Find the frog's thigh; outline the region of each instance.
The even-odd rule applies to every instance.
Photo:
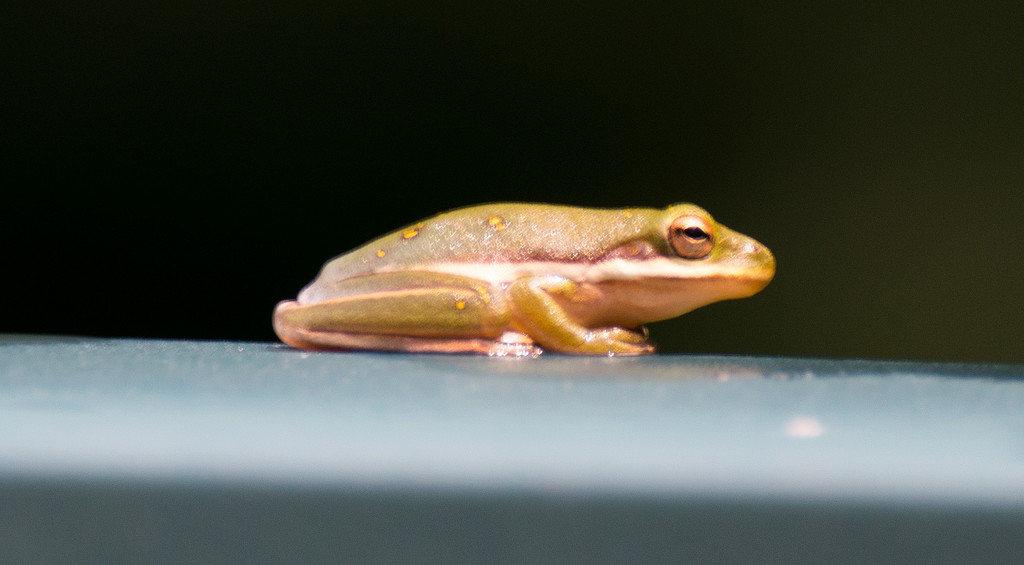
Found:
[[[653,348],[643,334],[618,327],[588,328],[572,319],[558,301],[586,300],[587,289],[572,281],[558,276],[543,277],[527,277],[513,282],[509,287],[509,297],[513,304],[513,326],[523,331],[543,347],[565,353],[611,355],[639,355],[653,352]]]
[[[486,351],[508,326],[511,319],[511,311],[502,291],[484,282],[461,276],[421,271],[378,274],[333,283],[330,288],[332,299],[304,306],[290,300],[279,304],[274,315],[274,327],[281,339],[291,345],[307,349],[368,349],[410,351]]]

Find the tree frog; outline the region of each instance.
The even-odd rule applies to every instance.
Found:
[[[643,208],[603,209],[528,203],[493,203],[452,210],[399,229],[325,263],[317,278],[300,291],[296,300],[281,301],[274,310],[273,325],[280,339],[291,346],[311,350],[368,350],[538,356],[542,350],[573,354],[637,355],[655,351],[642,324],[672,318],[716,301],[752,296],[766,286],[775,274],[775,259],[767,247],[716,222],[703,208],[685,202],[662,209]]]

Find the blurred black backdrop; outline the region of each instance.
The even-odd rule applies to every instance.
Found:
[[[271,340],[270,309],[314,277],[322,262],[381,233],[441,210],[484,201],[514,200],[612,206],[697,202],[726,224],[768,244],[780,261],[777,279],[752,299],[718,304],[650,328],[662,351],[1024,362],[1024,23],[1024,8],[1003,2],[845,4],[812,2],[556,3],[291,1],[273,3],[183,2],[165,4],[119,1],[104,3],[38,3],[0,7],[3,52],[0,100],[4,316],[1,332]]]

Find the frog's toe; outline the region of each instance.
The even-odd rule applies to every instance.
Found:
[[[531,343],[516,343],[494,342],[491,346],[487,353],[492,357],[526,357],[537,358],[543,353],[543,349]]]
[[[543,349],[535,344],[532,338],[525,334],[520,332],[510,330],[506,330],[491,346],[487,354],[493,357],[531,357],[535,358],[539,356],[543,353]]]
[[[631,330],[619,327],[615,327],[601,328],[599,331],[605,332],[608,337],[613,340],[628,343],[642,344],[649,345],[648,338],[648,333],[645,326],[641,326],[636,330]]]
[[[589,332],[586,339],[586,345],[578,352],[588,354],[605,354],[609,356],[626,355],[641,355],[650,354],[655,351],[654,346],[649,342],[644,334],[618,327],[596,329]]]

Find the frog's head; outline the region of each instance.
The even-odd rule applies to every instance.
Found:
[[[750,237],[730,229],[714,220],[710,214],[696,205],[685,203],[667,207],[662,216],[663,232],[667,246],[663,251],[669,260],[669,274],[674,271],[684,278],[695,276],[714,279],[722,294],[718,300],[751,296],[764,288],[774,277],[776,266],[775,258],[767,247]]]
[[[599,283],[609,305],[596,319],[601,322],[628,326],[675,317],[699,307],[723,300],[748,297],[762,290],[773,278],[775,271],[775,260],[768,248],[758,242],[715,221],[703,208],[685,203],[671,206],[655,214],[643,239],[631,241],[614,249],[588,271],[588,280]]]

